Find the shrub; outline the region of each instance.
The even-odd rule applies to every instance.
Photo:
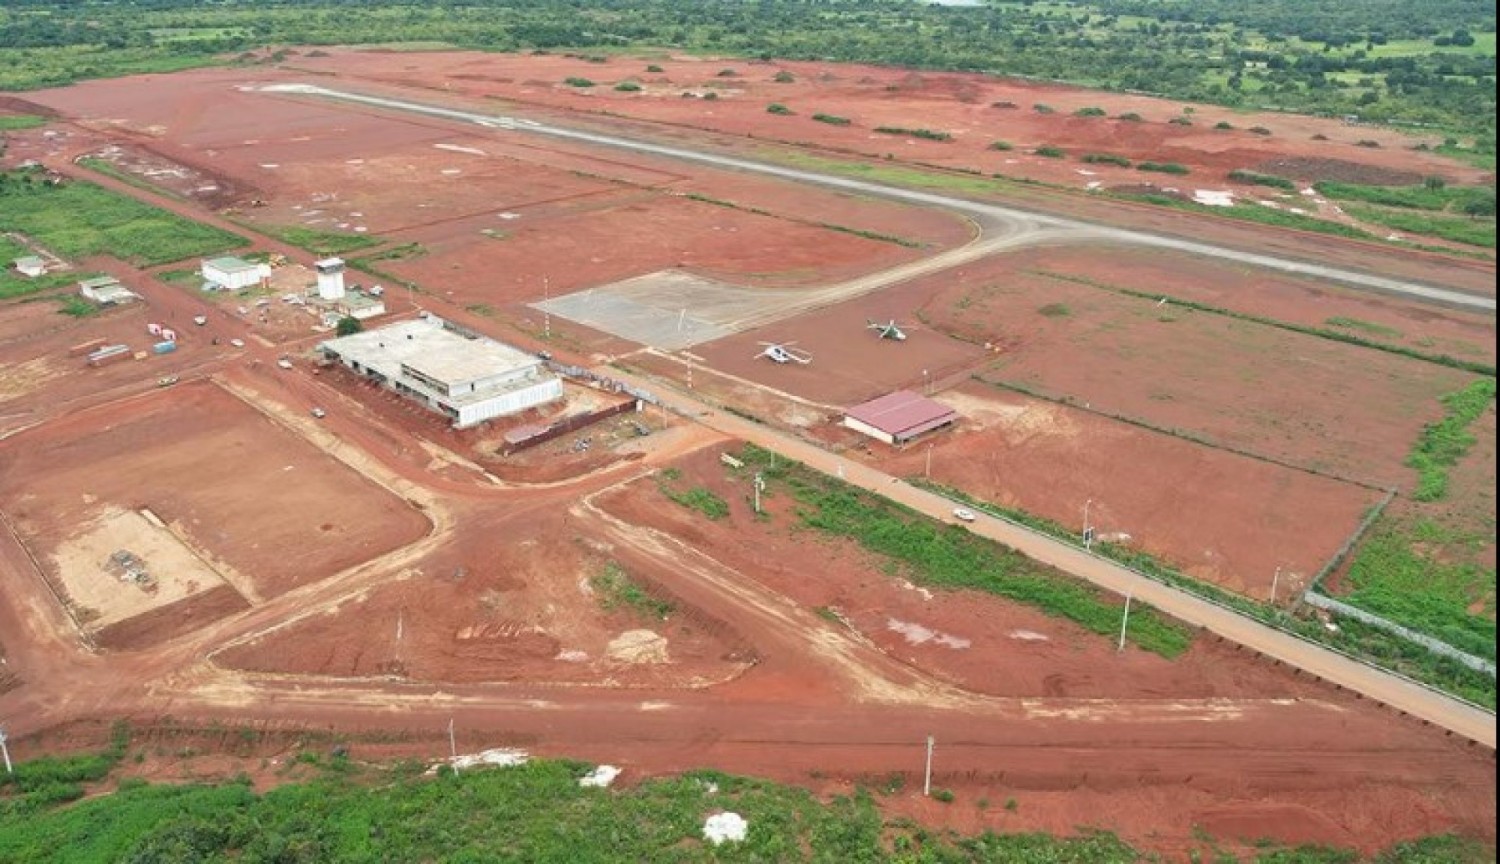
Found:
[[[664,72],[663,68],[658,65],[653,64],[646,66],[645,71],[648,73],[660,73]]]
[[[1074,116],[1083,117],[1098,117],[1107,116],[1107,112],[1104,109],[1090,106],[1079,109],[1074,112]]]
[[[795,113],[784,104],[778,103],[771,103],[766,109],[768,113],[786,116]]]
[[[1046,144],[1045,146],[1039,147],[1034,151],[1035,155],[1042,156],[1048,158],[1065,158],[1065,152],[1060,148]]]
[[[1185,175],[1190,173],[1190,169],[1179,163],[1161,163],[1149,161],[1144,161],[1137,164],[1137,169],[1143,171],[1163,173],[1178,175]]]
[[[1255,127],[1250,127],[1249,132],[1257,135],[1268,136],[1272,134],[1271,130],[1263,126],[1253,126]]]
[[[1212,127],[1217,130],[1230,130],[1235,129],[1233,125],[1227,121],[1220,121]]]
[[[352,335],[362,332],[364,328],[363,323],[358,319],[351,316],[346,316],[339,319],[336,326],[336,334],[340,337]]]
[[[897,127],[882,126],[874,128],[874,132],[885,134],[903,135],[930,140],[941,141],[951,140],[951,133],[942,132],[925,129],[912,129]]]
[[[812,117],[813,120],[831,125],[844,126],[851,125],[852,121],[848,118],[822,113],[815,113]]]
[[[725,68],[716,73],[718,77],[737,77],[737,71],[731,68]]]
[[[1361,139],[1356,146],[1373,149],[1379,149],[1381,146],[1379,142],[1372,139]]]
[[[1180,116],[1171,118],[1168,122],[1173,125],[1186,126],[1192,126],[1193,124],[1192,120],[1186,117]]]
[[[702,97],[704,100],[713,101],[717,100],[719,98],[719,94],[716,92],[710,91]]]
[[[1041,103],[1033,104],[1033,110],[1039,114],[1050,114],[1055,113],[1055,109],[1048,105]]]
[[[1141,122],[1143,119],[1139,113],[1133,112],[1126,112],[1119,115],[1117,119],[1124,121],[1135,122]]]
[[[1228,178],[1233,181],[1278,188],[1292,191],[1296,191],[1296,184],[1290,179],[1274,175],[1264,174],[1242,169],[1237,169],[1228,173]]]
[[[1132,163],[1130,160],[1121,156],[1110,154],[1088,154],[1083,156],[1081,161],[1092,164],[1111,164],[1129,168]]]
[[[1010,151],[1014,149],[1014,145],[1009,142],[1002,140],[996,140],[989,145],[989,149],[997,151]]]
[[[795,76],[791,73],[785,70],[781,70],[774,76],[772,80],[777,83],[794,83],[796,80]]]
[[[991,107],[1006,110],[1013,110],[1019,108],[1018,104],[1013,101],[1006,100],[1002,100],[991,103]]]
[[[1318,133],[1311,136],[1311,140],[1318,141],[1326,141],[1330,140],[1327,136],[1321,133]]]
[[[566,85],[578,88],[589,88],[595,86],[595,82],[589,79],[580,77],[567,77],[564,82]]]
[[[1071,310],[1066,304],[1060,303],[1051,303],[1038,308],[1037,312],[1045,317],[1054,318],[1066,317],[1071,314]]]
[[[635,82],[629,81],[623,81],[614,86],[614,90],[622,92],[637,92],[642,90],[641,85]]]
[[[951,790],[944,788],[933,790],[932,796],[934,799],[943,803],[950,803],[954,800],[955,796]]]

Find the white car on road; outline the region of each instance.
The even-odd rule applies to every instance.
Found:
[[[964,522],[974,522],[976,518],[976,514],[971,510],[964,508],[956,508],[952,511],[952,515],[957,519]]]

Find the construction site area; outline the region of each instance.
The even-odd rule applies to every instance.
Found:
[[[281,64],[101,80],[26,95],[51,121],[10,136],[1,170],[45,170],[238,238],[175,260],[60,255],[78,276],[114,276],[136,300],[64,315],[76,282],[0,303],[0,699],[13,752],[104,720],[339,729],[379,756],[446,754],[450,721],[476,743],[617,764],[642,776],[704,766],[789,781],[829,795],[894,774],[917,782],[926,735],[941,741],[934,777],[970,806],[932,809],[911,784],[881,806],[945,828],[1068,833],[1096,826],[1171,858],[1207,832],[1232,844],[1320,842],[1370,852],[1413,837],[1453,831],[1494,843],[1493,648],[1485,701],[1463,676],[1414,683],[1348,658],[1358,622],[1305,601],[1314,592],[1358,605],[1363,545],[1422,519],[1463,535],[1442,553],[1491,576],[1470,617],[1493,624],[1494,409],[1486,402],[1441,498],[1425,498],[1413,448],[1496,363],[1494,261],[1188,213],[1090,193],[1130,178],[988,149],[990,140],[1103,136],[1075,118],[1004,113],[1000,101],[1087,105],[1105,96],[1048,85],[820,63],[748,64],[726,84],[721,60],[663,59],[638,91],[580,91],[563,80],[645,60],[333,50]],[[1276,117],[1277,135],[1226,139],[1150,121],[1128,142],[1131,158],[1165,154],[1208,177],[1278,159],[1476,182],[1482,174],[1385,129],[1382,150],[1315,152],[1309,135],[1348,138],[1335,119]],[[764,105],[771,93],[788,105],[839,104],[861,124],[788,130]],[[875,138],[869,126],[915,121],[962,131],[953,142]],[[1110,110],[1175,117],[1181,105],[1112,94]],[[1037,182],[986,185],[999,170]]]

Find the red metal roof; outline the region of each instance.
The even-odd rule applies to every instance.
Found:
[[[954,409],[910,391],[897,391],[848,409],[845,415],[898,438],[911,431],[923,427],[931,428],[957,418]]]

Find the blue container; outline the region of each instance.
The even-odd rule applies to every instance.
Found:
[[[155,344],[152,349],[154,353],[160,355],[170,353],[176,350],[176,342],[172,341],[164,341]]]

